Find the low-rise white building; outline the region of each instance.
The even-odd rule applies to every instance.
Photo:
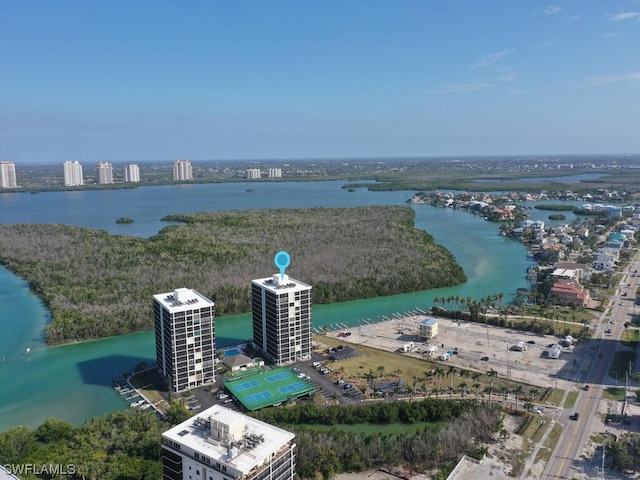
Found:
[[[549,358],[556,359],[560,358],[559,357],[562,352],[563,348],[562,346],[558,344],[554,344],[550,349],[548,353]]]
[[[214,406],[163,433],[162,444],[163,480],[228,480],[232,479],[253,480],[293,480],[295,473],[295,434],[218,405]]]

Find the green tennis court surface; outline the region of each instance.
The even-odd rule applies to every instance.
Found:
[[[313,393],[316,389],[309,381],[300,378],[288,368],[280,368],[232,381],[225,381],[224,386],[247,410],[255,410],[280,403],[284,403],[296,398]]]

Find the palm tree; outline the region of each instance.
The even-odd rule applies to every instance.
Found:
[[[490,369],[487,373],[487,375],[490,379],[489,401],[490,402],[491,400],[491,395],[493,391],[493,386],[494,378],[498,377],[497,376],[497,371],[493,370],[495,369]]]
[[[479,390],[481,384],[477,382],[475,382],[472,386],[475,392],[476,401],[478,400]]]
[[[366,394],[368,389],[368,385],[367,384],[363,384],[358,387],[362,393],[363,395],[363,403],[366,398]]]
[[[474,372],[471,376],[471,380],[474,382],[472,386],[474,388],[476,396],[476,400],[478,399],[478,395],[480,386],[481,386],[478,380],[481,376],[481,372]]]
[[[518,411],[518,400],[519,396],[523,393],[524,390],[522,385],[519,384],[514,388],[513,393],[515,398],[516,412]]]
[[[434,373],[436,377],[436,382],[438,390],[440,389],[442,379],[445,375],[445,372],[443,368],[438,366],[437,368],[436,366]]]
[[[453,388],[453,378],[457,372],[456,368],[452,365],[448,368],[447,375],[450,375],[450,388],[449,386],[450,394],[450,399],[452,394]]]
[[[506,403],[507,397],[510,390],[509,387],[505,385],[501,385],[499,389],[500,392],[503,396],[503,405]]]
[[[460,388],[463,399],[465,396],[467,385],[468,384],[464,381],[457,386]]]

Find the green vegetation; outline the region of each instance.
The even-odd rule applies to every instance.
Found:
[[[635,351],[619,351],[615,354],[614,358],[609,376],[623,382],[627,373],[629,369],[629,365],[635,365],[635,362],[637,354]]]
[[[576,402],[578,396],[578,392],[576,391],[570,391],[567,396],[567,397],[565,401],[564,408],[568,409],[573,408]]]
[[[626,394],[624,388],[612,387],[607,387],[603,392],[602,397],[605,399],[619,401],[624,401]]]
[[[578,209],[578,207],[572,205],[558,204],[538,204],[533,207],[538,210],[551,211],[574,211]]]
[[[636,433],[625,433],[615,442],[609,442],[607,445],[607,454],[612,456],[613,466],[618,469],[623,470],[637,467],[640,463],[640,436]]]
[[[291,275],[313,285],[314,303],[328,303],[415,291],[458,284],[466,280],[464,273],[451,254],[441,246],[434,244],[431,236],[413,227],[414,211],[408,207],[328,208],[238,211],[168,216],[163,220],[184,222],[165,228],[149,239],[112,235],[104,231],[61,225],[0,225],[0,261],[9,269],[28,281],[32,290],[44,300],[54,317],[45,332],[47,342],[53,344],[126,333],[152,327],[151,295],[185,287],[194,288],[215,301],[218,315],[250,312],[250,280],[274,273],[273,256],[279,249],[286,249],[292,256]]]
[[[297,473],[302,478],[331,478],[338,472],[359,472],[371,469],[404,464],[415,470],[442,468],[457,461],[461,453],[476,454],[480,445],[492,442],[494,434],[501,426],[501,412],[498,406],[486,404],[479,405],[474,401],[441,401],[431,399],[418,402],[380,402],[367,405],[322,408],[312,404],[273,409],[265,409],[251,414],[264,421],[282,426],[296,433],[297,455]],[[441,421],[446,423],[438,429],[428,428],[411,433],[390,434],[385,432],[363,433],[353,433],[336,428],[328,430],[311,428],[314,423],[357,425],[363,421],[383,425]]]
[[[638,348],[638,344],[640,341],[640,330],[636,328],[629,328],[629,325],[625,324],[625,330],[622,334],[620,340],[622,345],[634,348],[634,349]]]
[[[325,479],[344,471],[357,472],[369,469],[408,463],[417,469],[441,468],[456,460],[461,453],[475,454],[481,445],[490,442],[501,423],[501,412],[498,406],[479,405],[472,401],[445,401],[429,400],[421,402],[393,402],[358,406],[322,408],[312,404],[262,410],[251,414],[270,423],[281,425],[296,433],[297,453],[297,472],[300,478],[316,478],[318,471]],[[156,479],[161,477],[161,433],[168,427],[151,412],[132,409],[90,419],[79,428],[58,419],[49,419],[33,431],[22,425],[0,433],[0,460],[1,464],[72,465],[65,479]],[[408,427],[395,433],[376,430],[366,433],[311,428],[309,424],[330,422],[356,425],[367,422],[391,427],[401,425]],[[414,422],[425,423],[425,428],[415,428]]]
[[[53,418],[47,420],[34,431],[20,425],[0,433],[0,463],[5,464],[57,465],[71,466],[64,478],[74,479],[156,479],[162,476],[162,466],[160,461],[161,433],[167,426],[156,418],[154,413],[132,409],[90,419],[81,426],[76,427],[64,421]]]
[[[121,217],[116,220],[117,225],[118,224],[130,224],[134,223],[134,220],[132,218],[126,217]]]
[[[562,432],[562,427],[559,423],[555,423],[552,428],[550,435],[547,437],[546,448],[541,448],[538,453],[535,459],[535,463],[541,461],[546,463],[551,457],[551,454],[555,447],[559,439]]]
[[[549,215],[548,218],[550,220],[556,221],[565,220],[566,218],[566,216],[561,214],[551,214],[553,215]]]

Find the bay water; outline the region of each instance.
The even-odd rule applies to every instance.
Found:
[[[112,376],[135,367],[138,362],[154,360],[155,352],[153,331],[149,331],[67,345],[49,347],[42,341],[42,332],[50,315],[37,297],[30,292],[25,281],[0,267],[0,432],[16,425],[38,426],[48,417],[57,417],[78,424],[90,417],[128,407],[128,403],[112,389]],[[161,218],[167,214],[222,210],[240,210],[260,208],[347,207],[370,205],[401,205],[416,192],[373,192],[362,189],[352,192],[342,188],[344,181],[320,182],[242,183],[171,185],[123,190],[103,190],[71,192],[18,193],[0,194],[0,223],[60,223],[107,230],[113,234],[150,237],[167,225]],[[453,254],[466,273],[468,281],[460,286],[328,305],[315,305],[312,312],[314,328],[341,323],[352,326],[416,308],[427,310],[432,306],[434,296],[457,296],[479,298],[491,294],[503,293],[505,303],[513,297],[517,288],[529,286],[524,274],[531,261],[522,245],[498,235],[498,225],[463,211],[414,204],[416,227],[426,231]],[[238,343],[251,337],[250,314],[216,318],[216,334],[218,347]],[[115,220],[122,216],[133,218],[134,224],[116,224]],[[193,288],[198,286],[176,285]]]

